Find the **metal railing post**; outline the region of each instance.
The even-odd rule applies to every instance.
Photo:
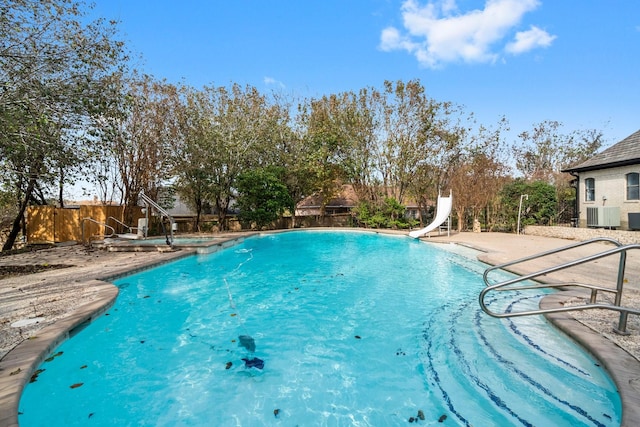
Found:
[[[621,307],[622,299],[622,294],[624,283],[624,278],[626,267],[626,260],[627,254],[626,250],[620,252],[620,258],[618,270],[618,274],[616,286],[617,290],[614,303],[616,306]],[[621,310],[619,318],[618,327],[613,330],[620,335],[629,335],[629,332],[626,331],[628,312]]]

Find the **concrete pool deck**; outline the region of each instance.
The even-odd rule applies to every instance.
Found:
[[[174,252],[112,252],[92,250],[76,245],[0,257],[0,265],[23,265],[64,264],[73,266],[29,275],[10,277],[0,280],[0,427],[18,426],[18,405],[21,392],[36,368],[59,344],[88,322],[108,309],[117,296],[117,288],[106,282],[113,278],[193,254],[193,249]],[[608,370],[618,387],[623,403],[622,426],[640,426],[640,409],[637,404],[640,400],[640,324],[639,316],[630,316],[628,325],[629,337],[614,334],[612,330],[618,315],[600,310],[589,310],[572,314],[556,314],[549,319],[587,348]],[[495,233],[454,233],[450,236],[434,236],[423,241],[437,244],[457,243],[480,251],[478,258],[482,261],[494,265],[543,251],[568,245],[574,241],[544,237]],[[586,266],[575,267],[548,279],[572,280],[610,285],[617,271],[617,258],[596,261],[597,268]],[[624,305],[640,308],[640,253],[628,257]],[[607,245],[597,244],[554,257],[555,263],[607,249]],[[566,301],[584,299],[584,295],[573,292],[562,292],[544,299],[545,306],[559,306]],[[254,233],[230,233],[225,235],[216,233],[217,244],[228,245]],[[540,260],[522,265],[517,272],[521,274],[539,270],[548,266],[548,261]],[[40,319],[37,323],[28,323]]]

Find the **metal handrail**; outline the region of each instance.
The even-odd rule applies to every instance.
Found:
[[[170,223],[170,241],[168,237],[167,244],[171,246],[174,240],[173,231],[174,226],[175,222],[172,216],[163,208],[159,205],[152,199],[143,192],[145,191],[140,191],[140,198],[142,198],[145,203],[150,206],[157,210],[158,212],[167,217]]]
[[[485,269],[483,277],[485,284],[489,285],[488,280],[488,276],[490,272],[501,269],[503,270],[507,267],[540,258],[579,247],[588,245],[594,243],[599,243],[606,242],[614,244],[616,246],[622,246],[621,243],[614,239],[606,237],[600,237],[579,242],[558,248],[536,254],[521,258]]]
[[[103,237],[111,237],[115,235],[115,229],[107,224],[103,223],[100,222],[89,217],[87,217],[82,219],[82,240],[84,243],[85,239],[85,221],[89,221],[109,229],[111,230],[111,234],[107,235],[108,234],[104,233]]]
[[[136,228],[128,225],[123,222],[112,216],[109,216],[107,219],[107,223],[110,219],[112,220],[118,224],[121,225],[127,229],[129,233],[133,233],[133,229]]]
[[[640,249],[640,244],[623,245],[614,239],[606,238],[597,238],[534,255],[491,267],[484,271],[483,279],[486,286],[479,294],[479,302],[483,311],[493,317],[502,318],[593,309],[606,309],[618,311],[620,315],[618,327],[613,329],[618,333],[627,335],[626,328],[628,314],[640,315],[640,310],[621,306],[627,251],[634,249]],[[485,296],[492,291],[511,291],[529,289],[567,287],[565,286],[574,286],[591,290],[591,296],[588,304],[577,306],[498,313],[491,311],[485,303]],[[594,285],[576,282],[538,283],[530,285],[509,286],[524,281],[610,256],[620,253],[620,258],[615,289]],[[494,284],[489,283],[488,276],[490,272],[524,262],[565,251],[580,246],[603,241],[614,243],[616,247],[608,250],[528,274]],[[613,304],[606,304],[596,303],[598,291],[614,293],[615,299]]]

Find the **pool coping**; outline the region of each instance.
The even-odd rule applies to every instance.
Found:
[[[636,403],[640,402],[640,362],[625,350],[613,342],[577,320],[565,312],[558,313],[548,313],[544,316],[556,327],[572,338],[602,364],[616,386],[621,400],[622,412],[621,426],[628,427],[640,425],[640,406]],[[589,298],[589,294],[582,291],[565,290],[544,297],[540,302],[540,308],[544,309],[564,307],[565,302],[575,297]]]
[[[18,418],[19,402],[24,388],[37,368],[50,354],[58,346],[107,310],[114,304],[118,294],[118,288],[109,281],[186,257],[199,254],[195,249],[178,251],[167,259],[141,264],[132,268],[124,268],[119,271],[82,282],[95,290],[95,300],[82,305],[65,317],[39,331],[37,335],[20,343],[8,353],[0,362],[0,427],[19,427]],[[640,408],[635,404],[640,401],[640,362],[626,351],[610,340],[565,313],[546,314],[550,322],[571,337],[602,363],[616,385],[622,402],[622,415],[621,426],[628,427],[640,425]],[[543,297],[539,306],[546,308],[562,305],[564,301],[580,293],[573,291],[562,291]],[[218,242],[216,250],[225,248],[241,242],[250,235],[259,233],[252,233]],[[396,232],[387,233],[382,230],[365,230],[371,232],[385,234],[404,234]],[[470,245],[464,245],[480,251],[482,250]],[[312,230],[323,231],[315,228]]]

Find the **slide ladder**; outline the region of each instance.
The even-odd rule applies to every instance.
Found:
[[[438,196],[436,215],[432,223],[421,229],[412,231],[409,234],[410,237],[419,238],[436,229],[441,230],[446,227],[448,234],[450,233],[450,218],[452,207],[452,193],[450,190],[450,195],[447,197]]]

